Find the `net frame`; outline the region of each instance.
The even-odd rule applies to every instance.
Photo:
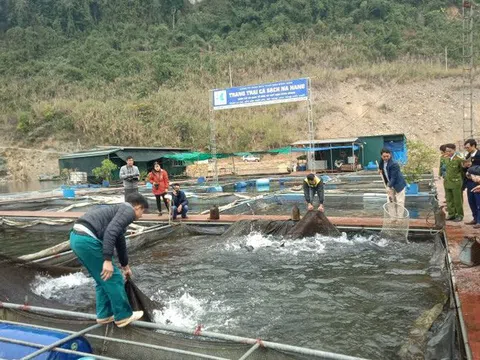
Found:
[[[400,240],[404,240],[408,243],[409,225],[410,215],[408,210],[400,204],[393,202],[386,202],[383,206],[383,221],[382,228],[380,232],[380,235],[387,238],[391,238]]]

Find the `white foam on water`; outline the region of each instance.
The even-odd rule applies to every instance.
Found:
[[[64,275],[58,278],[54,278],[47,276],[36,275],[35,279],[31,286],[32,290],[35,294],[43,297],[49,299],[55,299],[62,298],[65,290],[71,289],[87,284],[92,284],[94,283],[93,279],[89,278],[81,272],[77,272],[72,274]]]
[[[254,232],[246,236],[245,241],[245,245],[247,246],[251,246],[255,249],[266,247],[272,247],[270,246],[280,245],[280,241],[275,241],[272,236],[268,235],[261,235],[263,234],[256,232]]]
[[[198,325],[198,319],[205,314],[205,302],[192,296],[187,293],[185,293],[178,298],[171,298],[166,301],[164,299],[165,307],[163,311],[154,310],[154,322],[166,324],[170,323],[177,326],[188,328],[193,328]]]
[[[204,299],[200,299],[185,292],[178,297],[172,297],[165,301],[165,296],[159,291],[153,296],[153,300],[162,301],[165,305],[164,311],[156,310],[154,312],[154,322],[182,327],[189,329],[194,329],[201,324],[203,329],[206,329],[211,326],[216,326],[220,324],[228,323],[231,320],[227,319],[219,318],[218,314],[228,314],[232,311],[228,307],[224,306],[221,301],[213,301]],[[202,320],[208,313],[216,313],[218,324],[202,324]]]
[[[296,255],[303,252],[307,252],[315,254],[325,253],[327,244],[338,244],[344,246],[354,246],[363,243],[371,243],[379,247],[385,247],[390,243],[387,239],[371,236],[367,236],[356,235],[349,238],[344,231],[339,237],[326,236],[318,234],[313,237],[308,237],[294,240],[290,239],[284,239],[280,237],[275,237],[271,235],[264,235],[257,232],[253,232],[246,236],[237,238],[224,245],[224,249],[228,251],[246,250],[254,252],[263,248],[272,248],[276,251],[289,253]]]

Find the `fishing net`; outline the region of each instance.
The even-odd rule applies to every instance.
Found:
[[[160,304],[151,300],[136,286],[132,279],[127,279],[125,283],[125,289],[130,305],[134,311],[142,311],[145,313],[141,319],[142,321],[153,322],[154,320],[154,311],[156,310],[161,311],[165,308],[165,304]]]
[[[231,238],[235,237],[246,236],[253,232],[261,233],[267,235],[284,236],[294,227],[295,223],[294,221],[279,221],[257,220],[242,220],[234,223],[227,229],[223,235],[224,238]]]
[[[94,313],[94,304],[79,306],[68,305],[53,299],[48,299],[35,294],[31,289],[31,285],[39,273],[56,277],[78,271],[78,269],[44,266],[0,255],[0,303],[5,302],[21,304],[73,311]],[[104,335],[108,337],[167,347],[213,355],[228,358],[239,358],[252,346],[219,340],[214,340],[175,333],[161,332],[129,326],[125,328],[120,328],[110,325],[95,330],[90,333],[97,335]],[[184,359],[186,355],[162,350],[147,348],[129,343],[107,342],[97,338],[88,337],[88,341],[92,344],[95,354],[131,360],[160,358],[165,359]],[[0,306],[0,319],[20,322],[28,324],[78,331],[91,325],[93,321],[77,319],[61,315],[45,314],[29,311],[7,309]],[[131,281],[127,286],[127,293],[134,309],[141,309],[148,317],[144,320],[153,320],[153,310],[161,310],[165,305],[151,302]],[[272,359],[303,359],[308,358],[297,355],[291,355],[272,350],[260,349],[248,358],[261,360]]]
[[[298,222],[290,220],[284,221],[252,220],[254,221],[245,220],[239,221],[233,224],[223,235],[226,238],[245,236],[253,232],[257,232],[266,235],[281,236],[295,239],[313,236],[319,234],[330,236],[340,236],[340,232],[328,219],[322,211],[308,211],[306,215]]]
[[[409,211],[401,205],[392,202],[388,202],[383,205],[384,214],[383,219],[383,223],[382,228],[380,233],[382,237],[383,237],[407,241],[408,237],[409,229]]]
[[[320,234],[328,236],[339,236],[341,235],[337,228],[330,222],[323,212],[319,211],[308,211],[304,217],[298,222],[295,225],[287,234],[287,236],[295,239],[314,236],[317,234]]]
[[[62,304],[51,301],[35,294],[30,288],[30,284],[34,281],[37,274],[42,274],[56,277],[81,271],[77,268],[56,266],[46,266],[42,264],[33,263],[3,255],[0,254],[0,302],[5,302],[24,303],[26,300],[39,306],[60,306],[60,308],[66,308]]]

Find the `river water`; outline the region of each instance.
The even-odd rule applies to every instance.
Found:
[[[12,181],[4,182],[0,182],[0,194],[13,193],[23,192],[38,191],[52,190],[57,188],[61,185],[62,181],[43,181],[34,180],[27,182],[18,182]]]
[[[433,252],[433,242],[427,241],[406,243],[351,234],[335,238],[319,236],[294,241],[254,233],[238,237],[173,235],[152,247],[131,253],[130,261],[136,282],[147,295],[166,304],[165,312],[157,314],[156,321],[192,328],[201,323],[207,330],[257,338],[373,359],[395,359],[402,344],[406,342],[413,323],[422,313],[441,301],[444,296],[443,280],[429,266],[429,260]],[[94,304],[94,282],[81,273],[56,279],[40,276],[31,284],[32,290],[38,294],[74,305]],[[0,247],[11,255],[34,251],[68,239],[66,231],[44,232],[10,230],[0,232]]]

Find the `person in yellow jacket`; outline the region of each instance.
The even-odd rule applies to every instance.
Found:
[[[314,209],[313,202],[316,193],[319,199],[319,205],[318,210],[324,212],[324,184],[321,178],[314,175],[316,174],[311,173],[304,179],[303,188],[305,200],[309,211]]]

